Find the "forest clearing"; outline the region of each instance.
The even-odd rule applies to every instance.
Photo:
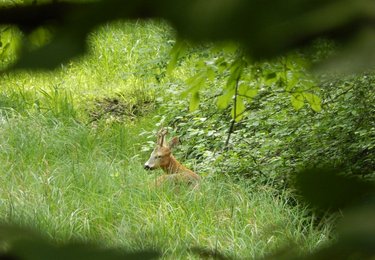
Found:
[[[170,24],[160,20],[117,21],[103,24],[91,32],[87,40],[88,47],[86,55],[76,57],[52,70],[19,70],[2,72],[0,80],[0,219],[0,257],[9,253],[20,259],[48,259],[57,252],[66,257],[80,259],[84,256],[91,259],[152,258],[177,259],[320,259],[331,246],[341,239],[340,226],[345,225],[344,233],[358,224],[342,224],[347,201],[358,207],[355,197],[373,192],[375,135],[375,74],[373,70],[352,74],[317,74],[310,71],[315,64],[336,52],[337,46],[330,40],[318,40],[308,47],[266,60],[254,61],[248,58],[239,44],[232,42],[194,44],[179,39]],[[171,171],[156,168],[153,158],[155,145],[173,149],[175,164],[189,181],[193,180],[200,185],[164,184]],[[0,63],[2,70],[16,61],[17,41],[22,33],[15,28],[3,26],[0,32]],[[31,50],[51,41],[49,29],[42,28],[28,38]],[[330,174],[329,167],[339,168],[345,179]],[[70,243],[89,246],[76,251],[69,247]],[[370,249],[356,258],[374,257]],[[86,255],[93,247],[104,254]],[[299,178],[299,173],[319,176],[319,180],[313,177]],[[371,226],[369,212],[362,223]]]

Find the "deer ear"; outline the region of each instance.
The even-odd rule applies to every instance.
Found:
[[[175,137],[171,139],[168,145],[170,149],[171,147],[171,149],[173,148],[179,144],[180,144],[180,141],[178,137]]]

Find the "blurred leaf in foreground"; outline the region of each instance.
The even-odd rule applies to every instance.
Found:
[[[342,169],[338,169],[326,167],[314,168],[306,170],[297,175],[296,184],[297,191],[307,203],[316,209],[325,211],[345,209],[342,213],[342,218],[337,226],[335,238],[331,243],[321,246],[321,248],[313,252],[302,255],[288,251],[289,253],[283,254],[284,250],[279,251],[279,255],[266,257],[262,259],[315,260],[348,259],[354,260],[375,259],[375,187],[373,183],[356,177],[344,175]]]
[[[4,6],[0,7],[0,24],[8,24],[18,26],[26,35],[41,26],[49,26],[55,28],[55,35],[48,44],[37,50],[33,50],[29,53],[24,52],[15,68],[55,68],[59,62],[63,62],[83,53],[86,39],[88,34],[99,25],[119,19],[138,19],[159,18],[167,20],[176,30],[179,37],[194,41],[233,41],[242,44],[247,53],[254,59],[262,59],[274,57],[305,46],[322,37],[332,39],[349,47],[355,58],[353,65],[368,68],[374,64],[372,60],[367,57],[374,57],[373,36],[367,34],[356,44],[350,45],[353,39],[373,26],[375,15],[374,0],[306,0],[270,1],[226,0],[183,0],[178,2],[170,0],[141,1],[103,0],[84,2],[56,2],[32,5]]]
[[[160,257],[160,253],[154,250],[132,251],[131,252],[117,249],[105,248],[98,245],[80,242],[69,243],[61,245],[54,244],[35,232],[18,227],[2,224],[4,225],[0,225],[0,246],[0,259],[38,260],[49,259],[76,259],[85,260],[83,259],[98,260],[137,259],[156,259]]]
[[[373,183],[359,178],[355,176],[349,176],[342,174],[340,169],[326,168],[317,168],[313,169],[307,169],[296,176],[296,185],[299,192],[307,203],[318,209],[325,210],[337,210],[345,208],[361,202],[364,203],[369,196],[374,195],[375,187]]]
[[[329,260],[333,259],[368,260],[375,259],[375,204],[367,205],[363,207],[356,207],[347,212],[338,227],[337,239],[332,243],[311,254],[300,257],[290,258],[288,259],[309,260]]]

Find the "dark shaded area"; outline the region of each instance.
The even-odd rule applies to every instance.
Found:
[[[344,175],[340,169],[326,168],[316,168],[314,169],[307,169],[296,176],[296,186],[301,195],[308,204],[317,209],[324,210],[331,210],[335,211],[353,206],[353,205],[364,204],[371,195],[374,196],[375,192],[375,186],[372,182],[366,181],[355,176]]]
[[[22,47],[20,58],[14,68],[49,69],[57,67],[62,63],[66,62],[73,58],[83,54],[86,50],[86,39],[88,35],[95,27],[104,23],[122,18],[130,19],[139,18],[147,18],[152,16],[147,15],[149,6],[142,1],[136,2],[111,0],[86,3],[58,2],[37,5],[6,7],[0,9],[0,24],[14,25],[18,27],[26,34],[42,26],[48,26],[54,30],[54,36],[50,42],[42,47],[31,51],[25,46]]]
[[[296,184],[297,192],[301,195],[300,199],[312,206],[317,212],[340,211],[343,217],[338,223],[335,238],[330,244],[325,245],[311,253],[301,255],[301,254],[290,248],[285,248],[276,252],[275,254],[267,256],[263,259],[272,260],[270,259],[307,260],[349,259],[354,260],[374,259],[375,255],[375,186],[373,182],[368,181],[352,176],[344,175],[345,170],[329,167],[321,168],[313,168],[305,170],[298,174],[296,178]]]
[[[370,30],[369,36],[364,38],[363,42],[356,45],[357,50],[373,55],[372,45],[374,32],[370,29],[374,24],[374,13],[370,11],[374,6],[371,0],[354,1],[348,0],[319,0],[259,1],[238,0],[234,1],[222,0],[215,1],[205,0],[186,0],[177,2],[169,0],[147,1],[149,0],[135,1],[107,0],[83,3],[65,2],[54,2],[47,4],[7,7],[0,8],[0,24],[12,24],[17,26],[27,34],[42,25],[49,25],[55,27],[55,36],[51,42],[38,50],[23,53],[15,68],[52,68],[74,57],[84,53],[87,34],[97,26],[107,22],[119,19],[136,19],[159,18],[165,19],[173,25],[181,37],[195,41],[223,41],[230,40],[242,43],[248,54],[257,59],[273,57],[304,46],[319,37],[328,37],[344,43],[355,38],[364,31]],[[372,60],[367,58],[363,62],[372,64]]]
[[[156,259],[161,256],[160,252],[153,250],[144,250],[139,252],[135,251],[134,252],[115,249],[104,248],[97,244],[92,244],[80,242],[72,242],[67,244],[59,245],[51,242],[35,232],[30,230],[13,226],[1,225],[0,228],[0,243],[7,245],[4,253],[2,248],[0,251],[0,259],[30,260],[51,259],[77,259],[84,260],[82,259],[99,260],[104,259],[108,260],[125,259]]]
[[[229,257],[224,255],[217,251],[203,248],[195,247],[190,249],[192,253],[193,253],[199,256],[201,260],[202,259],[209,259],[222,260],[226,260],[233,259]]]
[[[308,255],[288,259],[301,259],[305,260],[326,259],[353,259],[355,260],[374,259],[375,255],[375,221],[374,223],[375,215],[375,204],[360,207],[357,207],[349,211],[339,225],[338,230],[338,235],[336,241],[331,244],[320,249]]]
[[[331,210],[335,211],[339,210],[343,212],[343,218],[339,223],[337,229],[337,239],[332,244],[303,257],[297,257],[294,259],[373,259],[375,255],[375,186],[373,182],[353,176],[344,175],[342,169],[326,168],[307,169],[296,176],[296,185],[305,202],[306,202],[318,210],[323,211]]]

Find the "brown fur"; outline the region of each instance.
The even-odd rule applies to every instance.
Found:
[[[161,167],[166,174],[163,175],[159,177],[158,178],[156,182],[158,186],[167,181],[171,181],[175,183],[182,183],[195,184],[200,180],[200,176],[191,170],[187,168],[177,161],[171,153],[169,157],[165,160],[165,164],[159,166]]]

